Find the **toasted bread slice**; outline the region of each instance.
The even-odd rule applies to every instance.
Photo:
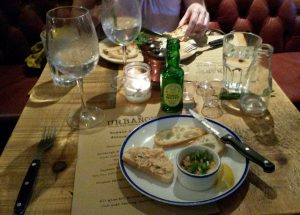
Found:
[[[163,34],[173,38],[177,38],[181,41],[185,40],[184,39],[185,33],[188,27],[188,25],[182,25],[182,26],[177,28],[173,31],[171,32],[167,32],[163,33]]]
[[[179,125],[168,129],[164,129],[158,132],[155,136],[154,141],[156,145],[156,146],[164,148],[172,147],[177,146],[182,144],[186,144],[198,138],[207,133],[206,131],[198,127],[187,125]]]
[[[124,153],[122,157],[122,160],[129,165],[143,172],[164,183],[171,183],[173,179],[174,173],[173,166],[172,162],[168,159],[164,153],[163,149],[159,148],[137,147],[133,147],[135,148],[131,148],[125,152]]]
[[[110,58],[119,59],[123,59],[123,51],[121,46],[115,46],[111,47],[107,47],[103,49],[103,53],[110,57]],[[127,45],[126,54],[126,58],[129,59],[134,58],[138,56],[139,50],[136,44],[134,43],[130,43],[132,44]]]
[[[221,156],[222,155],[223,155],[226,149],[225,144],[218,139],[215,135],[211,134],[207,134],[203,136],[194,141],[193,144],[198,144],[203,145],[212,149]]]

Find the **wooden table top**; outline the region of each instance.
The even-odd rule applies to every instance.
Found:
[[[44,155],[37,181],[30,204],[25,214],[71,214],[71,208],[77,153],[77,147],[79,132],[70,129],[66,123],[66,118],[70,110],[80,106],[79,93],[77,88],[58,88],[52,84],[48,67],[46,67],[35,87],[31,93],[31,97],[24,110],[0,159],[0,214],[13,214],[13,209],[20,187],[29,165],[34,156],[37,143],[40,139],[45,125],[52,125],[57,127],[57,138],[55,146]],[[270,174],[264,173],[260,167],[251,164],[250,171],[245,181],[237,191],[216,203],[220,213],[247,214],[277,214],[300,213],[299,201],[300,197],[300,161],[299,157],[300,149],[300,114],[274,81],[273,87],[274,92],[270,100],[269,109],[269,114],[264,117],[256,118],[244,116],[236,107],[234,102],[224,108],[225,113],[217,121],[229,126],[251,146],[276,164],[276,171]],[[113,109],[116,105],[116,92],[110,86],[114,76],[118,73],[118,66],[101,60],[96,70],[84,79],[85,90],[89,103],[96,103],[103,109]],[[52,166],[58,161],[63,161],[67,163],[67,169],[59,173],[53,173]],[[188,60],[187,64],[195,63],[201,55]],[[152,102],[160,102],[153,98]],[[159,93],[153,92],[154,97]]]

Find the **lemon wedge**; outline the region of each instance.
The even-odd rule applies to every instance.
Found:
[[[220,168],[217,174],[218,174],[216,187],[219,189],[223,191],[228,189],[232,187],[234,184],[234,177],[233,172],[231,168],[231,167],[224,163],[222,163]]]

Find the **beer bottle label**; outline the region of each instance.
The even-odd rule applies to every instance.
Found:
[[[171,107],[177,106],[181,101],[182,99],[182,90],[181,85],[174,83],[172,83],[165,86],[164,90],[163,97],[165,104]]]

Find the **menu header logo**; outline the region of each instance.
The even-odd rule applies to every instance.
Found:
[[[110,126],[114,127],[115,126],[122,126],[135,125],[139,125],[148,121],[156,118],[156,116],[150,116],[146,117],[140,116],[137,116],[133,117],[123,117],[118,119],[112,120],[107,121],[107,125]]]

